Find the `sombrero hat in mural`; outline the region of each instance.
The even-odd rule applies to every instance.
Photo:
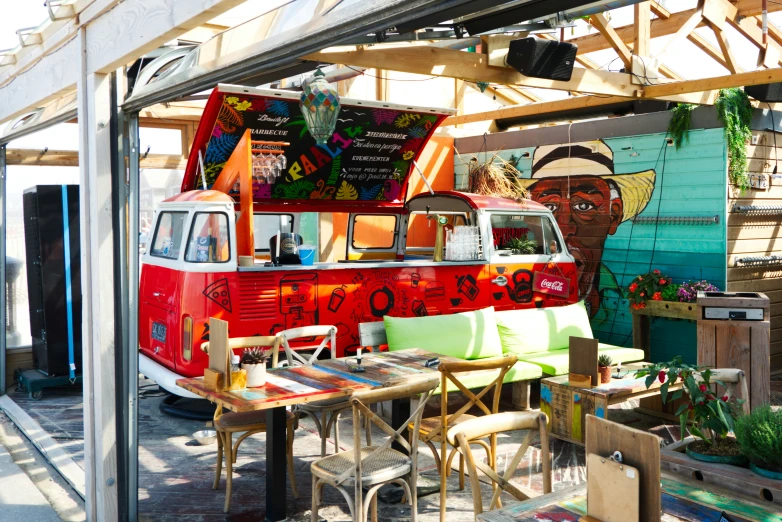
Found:
[[[609,183],[612,193],[612,199],[620,198],[624,207],[621,222],[632,219],[643,211],[651,198],[655,182],[655,170],[647,170],[634,173],[614,174],[613,152],[604,142],[597,140],[566,145],[549,145],[537,147],[533,155],[532,174],[530,178],[523,178],[518,180],[523,187],[528,189],[541,179],[559,177],[597,176]]]

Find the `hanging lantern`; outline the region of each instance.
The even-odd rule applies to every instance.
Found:
[[[303,92],[300,99],[300,108],[309,131],[318,144],[325,144],[334,132],[341,105],[339,96],[335,88],[326,80],[323,72],[319,68],[310,79],[305,80],[303,87]]]

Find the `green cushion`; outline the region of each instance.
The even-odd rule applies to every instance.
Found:
[[[540,366],[544,374],[555,376],[567,374],[569,371],[569,349],[544,352],[533,354],[520,355],[519,358],[526,362]],[[625,363],[643,360],[644,356],[643,350],[621,347],[599,343],[599,355],[606,354],[612,358],[613,364],[621,363]]]
[[[542,377],[543,372],[540,366],[520,361],[518,361],[506,374],[502,383],[509,383],[513,382],[537,379]],[[498,371],[492,372],[479,372],[456,374],[456,378],[469,389],[479,388],[481,389],[489,384],[496,378]],[[449,392],[460,391],[458,387],[449,379],[447,387]]]
[[[384,316],[389,352],[409,348],[418,348],[444,355],[467,360],[502,356],[502,349],[495,319],[494,307],[490,307],[482,310],[447,315],[407,318]]]
[[[518,355],[533,354],[543,352],[568,348],[570,336],[593,338],[592,331],[584,303],[580,302],[571,305],[538,309],[531,309],[500,311],[495,313],[499,333],[504,353],[514,353]]]

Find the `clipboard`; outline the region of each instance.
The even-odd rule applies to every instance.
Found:
[[[600,456],[591,452],[587,457],[587,511],[590,518],[605,522],[639,522],[640,504],[640,475],[638,469]]]

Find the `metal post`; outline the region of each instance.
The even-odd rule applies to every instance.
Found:
[[[7,307],[6,280],[6,216],[7,212],[6,189],[6,145],[0,145],[0,263],[0,310],[0,322],[3,326],[4,332],[0,339],[0,395],[5,394],[7,384],[6,381],[6,338],[5,327],[7,319],[6,315]]]
[[[139,329],[138,322],[139,308],[138,304],[140,260],[139,255],[139,194],[140,176],[139,153],[139,126],[138,113],[127,114],[127,136],[129,165],[128,205],[128,286],[128,342],[129,354],[126,371],[129,383],[127,400],[128,404],[127,460],[128,464],[128,519],[134,521],[138,519],[138,333]]]

